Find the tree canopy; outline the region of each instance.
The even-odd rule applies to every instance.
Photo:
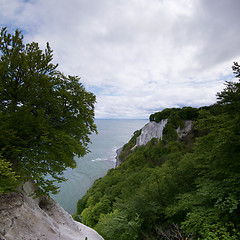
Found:
[[[38,43],[34,42],[25,44],[23,40],[23,36],[19,30],[16,30],[14,34],[8,33],[6,28],[2,28],[0,38],[0,147],[1,163],[0,187],[0,191],[12,190],[13,183],[6,187],[3,183],[2,179],[23,182],[33,178],[41,191],[46,193],[51,192],[56,192],[58,188],[56,187],[55,182],[65,180],[62,176],[63,172],[67,167],[73,168],[77,165],[73,156],[84,156],[88,151],[87,145],[90,141],[89,136],[92,132],[96,131],[96,127],[94,123],[94,106],[96,99],[94,94],[86,91],[83,85],[79,82],[80,78],[76,76],[66,76],[58,70],[58,65],[53,63],[53,52],[48,43],[43,51],[40,49]]]

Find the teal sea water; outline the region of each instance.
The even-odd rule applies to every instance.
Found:
[[[95,120],[98,130],[98,134],[92,134],[90,138],[92,143],[89,146],[90,153],[85,156],[81,158],[76,158],[77,168],[73,169],[67,169],[64,173],[64,177],[68,179],[67,181],[60,184],[60,192],[56,195],[52,196],[63,208],[71,214],[74,214],[76,211],[76,206],[77,202],[86,192],[92,185],[96,179],[105,175],[109,169],[113,168],[115,165],[116,150],[122,146],[129,141],[135,131],[141,129],[144,125],[148,123],[148,120]]]

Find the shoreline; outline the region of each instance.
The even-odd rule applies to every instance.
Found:
[[[120,154],[123,148],[122,146],[121,148],[117,149],[116,153],[117,153],[116,157],[114,158],[116,159],[115,166],[114,168],[118,167],[121,163],[119,157]]]

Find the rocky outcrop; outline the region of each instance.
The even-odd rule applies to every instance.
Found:
[[[177,130],[178,136],[180,138],[182,138],[188,135],[191,130],[192,130],[193,126],[193,121],[191,120],[188,120],[184,121],[184,128],[181,129],[179,126]]]
[[[168,120],[167,119],[163,119],[162,121],[158,123],[153,121],[150,122],[143,127],[141,133],[137,138],[136,142],[136,146],[146,145],[152,138],[162,139],[163,134],[163,130],[165,126],[166,125]]]
[[[120,161],[119,156],[123,148],[122,146],[121,148],[117,149],[116,153],[115,162],[115,168],[119,166],[121,162]]]
[[[28,195],[34,192],[34,184],[29,182],[22,187],[21,191],[15,193],[11,193],[7,195],[3,194],[0,197],[0,240],[87,240],[103,240],[103,238],[96,232],[92,229],[80,223],[74,221],[70,215],[56,202],[52,199],[49,200],[45,197],[33,198]]]
[[[136,146],[146,145],[152,138],[162,139],[163,135],[163,130],[165,126],[167,123],[168,119],[163,119],[162,121],[158,123],[153,121],[150,122],[144,126],[142,130],[140,135],[137,138],[136,142]],[[176,129],[178,136],[180,139],[188,135],[191,130],[192,130],[193,126],[193,121],[191,120],[188,120],[184,121],[184,127],[182,128],[179,127]]]
[[[136,145],[130,149],[133,150],[139,146],[146,145],[151,139],[155,138],[159,139],[159,140],[163,138],[163,131],[168,121],[168,119],[163,119],[162,121],[158,123],[154,121],[151,121],[144,126],[141,130],[141,134],[136,138]],[[177,127],[176,131],[178,135],[178,141],[182,139],[188,135],[189,137],[189,133],[192,131],[193,127],[193,121],[191,120],[187,120],[183,122],[185,123],[184,124],[183,128]],[[118,149],[116,153],[117,153],[115,167],[118,167],[120,164],[119,156],[123,148],[123,147]]]

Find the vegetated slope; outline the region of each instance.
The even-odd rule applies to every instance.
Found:
[[[122,162],[118,168],[110,170],[104,178],[97,180],[93,186],[78,203],[78,212],[83,223],[95,229],[107,240],[116,239],[120,240],[149,239],[239,239],[240,221],[239,195],[240,181],[240,82],[226,82],[226,87],[222,92],[217,94],[218,101],[215,105],[198,109],[189,108],[177,109],[168,109],[150,116],[150,120],[157,121],[168,118],[168,122],[164,129],[162,140],[153,139],[145,146],[140,146],[133,149],[140,131],[136,131],[132,139],[123,148],[120,158]],[[176,130],[179,126],[183,126],[184,120],[195,120],[193,129],[185,138],[179,139]],[[234,72],[239,79],[240,73],[239,66],[236,62],[233,68]]]

